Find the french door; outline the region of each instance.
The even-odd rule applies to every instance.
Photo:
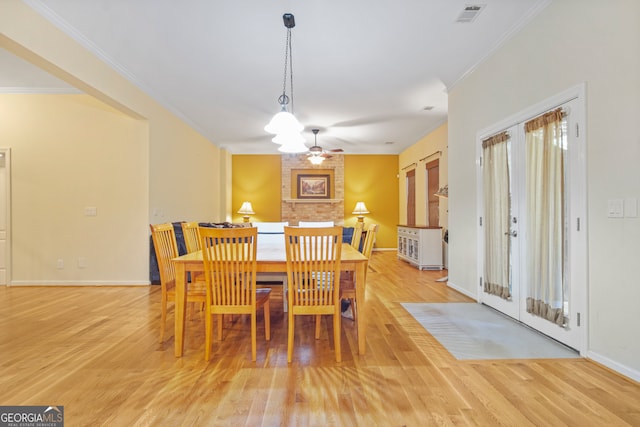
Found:
[[[586,328],[586,180],[584,137],[581,133],[584,101],[576,96],[551,107],[547,115],[556,117],[556,126],[551,144],[543,147],[542,136],[532,133],[530,126],[533,121],[523,119],[488,135],[480,135],[479,148],[479,251],[480,301],[581,352],[585,350]],[[545,111],[540,111],[539,118],[545,117]]]

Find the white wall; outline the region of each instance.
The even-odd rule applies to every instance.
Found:
[[[451,167],[449,171],[450,279],[452,285],[475,296],[479,282],[476,276],[476,191],[475,138],[478,131],[582,82],[587,82],[587,123],[589,292],[588,347],[590,357],[636,379],[640,378],[640,342],[637,338],[638,317],[637,305],[640,300],[640,218],[607,219],[607,200],[617,198],[640,198],[640,138],[638,128],[640,113],[640,2],[633,0],[564,0],[555,1],[517,35],[498,50],[463,81],[449,91],[449,155]]]
[[[148,190],[147,163],[148,141],[148,126],[146,121],[133,119],[87,95],[70,95],[2,94],[0,98],[0,144],[11,148],[12,192],[11,203],[11,243],[12,259],[11,284],[109,284],[148,284],[148,227],[147,222]],[[97,216],[85,216],[85,208],[96,208]],[[58,268],[58,260],[63,260],[62,268]],[[84,265],[78,265],[81,258]]]

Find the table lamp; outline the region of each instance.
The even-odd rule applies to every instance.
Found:
[[[256,214],[255,213],[252,207],[251,202],[245,201],[242,205],[238,212],[238,213],[243,214],[243,222],[249,222],[250,215]]]
[[[367,208],[364,202],[357,202],[352,214],[357,215],[357,221],[359,222],[363,222],[365,213],[366,214],[370,213]]]

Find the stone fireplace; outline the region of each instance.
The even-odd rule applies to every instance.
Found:
[[[297,225],[299,221],[333,221],[337,225],[343,225],[344,221],[344,155],[336,154],[324,160],[321,165],[312,165],[307,158],[307,154],[283,154],[281,158],[282,187],[281,198],[281,221],[288,221],[290,225]],[[326,174],[331,176],[329,197],[316,199],[298,198],[297,174]]]

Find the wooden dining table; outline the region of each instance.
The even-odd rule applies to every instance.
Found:
[[[175,357],[181,357],[183,353],[184,343],[185,313],[187,279],[188,273],[204,272],[204,265],[201,251],[196,251],[173,259],[176,268],[175,299]],[[343,243],[341,251],[341,271],[353,271],[356,285],[356,303],[358,308],[357,325],[358,354],[364,355],[366,347],[365,339],[366,331],[365,273],[368,265],[368,259],[364,255],[347,243]],[[286,274],[286,255],[284,237],[281,243],[275,243],[261,244],[258,237],[257,252],[257,272]]]

